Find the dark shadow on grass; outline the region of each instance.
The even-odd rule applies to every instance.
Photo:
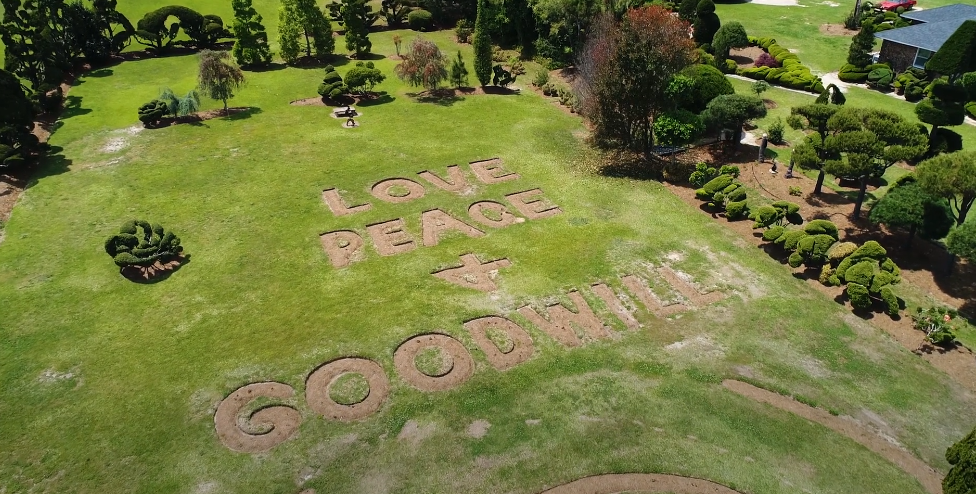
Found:
[[[251,118],[251,116],[262,113],[261,107],[240,107],[238,108],[229,108],[227,113],[219,116],[223,120],[241,120]]]
[[[254,66],[242,67],[242,69],[251,72],[259,73],[264,72],[271,72],[285,69],[289,66],[283,63],[271,63],[261,66]]]
[[[92,110],[87,108],[82,108],[81,105],[82,97],[69,94],[65,99],[63,105],[63,110],[58,120],[66,120],[75,116],[88,114],[92,112]]]
[[[368,53],[357,57],[348,59],[351,61],[371,61],[382,60],[386,58],[386,55],[379,54],[373,53]]]
[[[423,103],[430,103],[442,106],[451,106],[457,102],[466,99],[462,96],[458,96],[455,89],[439,89],[435,90],[430,90],[419,93],[407,93],[408,96],[412,97],[417,101]]]
[[[104,67],[105,68],[100,68],[84,73],[83,76],[85,78],[101,78],[110,76],[114,74],[114,70],[112,68]]]
[[[63,148],[59,146],[50,146],[45,154],[41,156],[32,175],[25,188],[30,188],[37,184],[41,179],[67,172],[72,164],[72,160],[68,159],[62,154]]]
[[[358,101],[358,105],[364,107],[375,106],[379,105],[393,102],[396,98],[389,94],[384,92],[367,98],[363,98]]]
[[[159,262],[147,267],[135,266],[130,266],[120,269],[120,274],[127,279],[135,283],[144,284],[154,284],[165,280],[185,265],[190,263],[191,259],[189,254],[185,254],[172,259],[164,264]]]

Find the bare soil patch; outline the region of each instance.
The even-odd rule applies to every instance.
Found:
[[[745,68],[754,67],[754,60],[761,55],[764,51],[763,49],[756,46],[752,46],[740,49],[731,49],[729,58],[735,61],[738,67]]]
[[[491,426],[491,423],[486,420],[480,419],[471,423],[467,429],[468,436],[478,439],[482,438],[487,434],[488,430]]]
[[[826,35],[839,36],[845,36],[852,37],[859,32],[855,30],[851,30],[847,29],[844,25],[840,24],[821,24],[819,27],[821,33]]]
[[[692,494],[733,494],[741,492],[707,480],[672,475],[662,474],[629,473],[627,474],[609,474],[587,477],[543,491],[539,494],[613,494],[625,492]]]
[[[765,403],[824,426],[851,439],[892,462],[907,473],[915,477],[929,493],[942,494],[942,475],[931,467],[881,436],[873,433],[852,419],[834,416],[824,410],[806,405],[789,398],[740,381],[725,380],[722,385],[731,391],[761,403]]]

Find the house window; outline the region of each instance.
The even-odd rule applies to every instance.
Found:
[[[934,52],[929,50],[918,48],[916,56],[913,65],[913,67],[924,69],[926,63],[934,54]]]

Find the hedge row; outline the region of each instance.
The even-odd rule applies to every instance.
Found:
[[[750,46],[757,46],[763,49],[779,63],[780,67],[773,68],[764,66],[744,69],[739,71],[740,75],[757,80],[764,80],[770,83],[789,88],[803,90],[821,94],[824,89],[822,81],[810,71],[810,69],[801,63],[798,56],[776,43],[776,39],[764,37],[760,38],[749,36]]]

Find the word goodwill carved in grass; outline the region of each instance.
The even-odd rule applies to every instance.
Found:
[[[437,245],[444,234],[452,230],[473,238],[484,237],[485,231],[481,227],[497,229],[526,221],[545,218],[561,213],[561,209],[544,198],[541,190],[536,188],[507,194],[504,198],[516,212],[498,201],[484,200],[472,203],[466,210],[471,222],[466,222],[438,208],[423,211],[420,216],[421,230],[419,244],[427,247]],[[418,239],[407,231],[402,217],[366,225],[365,230],[377,253],[382,256],[392,256],[417,249]],[[363,250],[365,243],[362,233],[351,230],[335,230],[323,234],[319,237],[333,267],[342,268],[364,259]],[[407,178],[388,178],[375,183],[370,189],[371,195],[379,200],[390,203],[405,203],[425,197],[427,190],[421,183]],[[472,185],[459,167],[453,164],[447,168],[446,178],[425,170],[417,174],[431,186],[462,196],[472,190]],[[518,180],[520,176],[503,168],[501,159],[494,159],[471,162],[469,168],[478,181],[488,185]],[[323,190],[322,199],[335,216],[345,216],[367,211],[373,207],[371,203],[351,205],[344,200],[336,188]]]
[[[295,388],[279,382],[260,382],[245,385],[228,395],[218,406],[214,417],[217,436],[226,447],[235,451],[253,453],[269,450],[288,439],[300,426],[303,414],[288,404],[269,405],[268,400],[285,400],[294,396]],[[322,364],[309,374],[305,383],[305,400],[310,410],[328,420],[349,421],[364,419],[380,410],[388,396],[391,384],[385,369],[375,361],[359,357],[343,357]],[[400,344],[393,353],[394,366],[400,379],[407,384],[422,391],[433,392],[455,388],[472,377],[476,366],[471,353],[460,341],[447,334],[430,333],[413,336]],[[613,331],[598,315],[579,291],[573,290],[566,294],[574,307],[557,304],[538,309],[526,304],[515,311],[536,327],[538,332],[566,347],[578,347],[584,343],[613,337]],[[463,326],[490,366],[499,371],[505,371],[530,359],[535,352],[533,336],[509,316],[488,315],[464,322]],[[664,302],[649,288],[647,279],[634,275],[624,275],[619,283],[654,316],[663,317],[719,301],[725,296],[717,291],[703,293],[669,268],[657,269],[661,279],[684,298],[679,302]],[[621,295],[606,283],[592,283],[588,289],[631,332],[641,326]],[[340,403],[329,393],[343,375],[361,375],[369,388],[357,403]],[[435,349],[450,356],[453,365],[446,369],[431,371],[418,365],[418,357],[428,349]],[[495,335],[504,334],[503,343],[490,336],[490,332]]]

